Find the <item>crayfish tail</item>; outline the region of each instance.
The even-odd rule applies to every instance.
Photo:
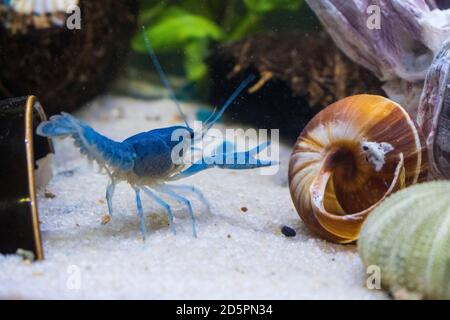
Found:
[[[126,171],[132,169],[134,165],[135,152],[130,145],[114,141],[102,135],[80,120],[66,113],[51,117],[49,121],[44,122],[39,125],[37,129],[37,134],[43,136],[51,138],[71,136],[74,140],[74,145],[79,148],[81,154],[86,155],[88,159],[97,161],[102,166],[106,165]]]
[[[61,115],[56,115],[51,117],[49,121],[46,121],[39,124],[36,131],[38,135],[51,138],[56,137],[63,137],[68,136],[76,132],[76,131],[73,125],[66,116],[65,113]]]

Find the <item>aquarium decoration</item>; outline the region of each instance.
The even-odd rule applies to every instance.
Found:
[[[51,24],[45,28],[30,27],[13,33],[7,19],[2,19],[7,25],[0,23],[0,64],[2,68],[0,75],[0,98],[10,98],[32,94],[38,96],[48,114],[54,114],[63,110],[71,112],[107,89],[121,67],[129,51],[131,39],[136,30],[138,4],[136,0],[97,0],[93,1],[78,0],[81,17],[80,29],[70,29],[65,26]],[[56,5],[57,1],[10,1],[6,7],[3,1],[3,14],[16,13],[17,7],[12,4],[32,3],[35,8],[31,17],[18,13],[16,18],[25,23],[36,20],[36,14],[44,13],[53,8],[44,4],[52,2]],[[45,19],[51,19],[54,15],[44,14]]]
[[[450,109],[447,105],[449,59],[448,54],[450,31],[450,10],[444,10],[445,4],[441,2],[419,0],[399,1],[341,1],[327,0],[307,1],[339,48],[353,60],[374,73],[384,84],[383,88],[388,96],[406,108],[380,97],[360,96],[347,98],[327,108],[313,119],[306,127],[295,145],[290,164],[290,185],[292,198],[300,215],[307,225],[323,237],[332,241],[344,243],[358,239],[360,228],[368,214],[390,194],[397,190],[427,179],[448,178],[450,174]],[[386,112],[390,115],[385,118],[377,116],[376,112]],[[357,121],[363,128],[354,131]],[[388,159],[395,159],[393,164],[386,166]],[[402,147],[396,144],[402,139]]]
[[[435,55],[439,52],[443,44],[450,36],[450,11],[444,6],[438,6],[438,2],[431,0],[378,0],[369,2],[364,0],[345,1],[333,0],[305,0],[314,11],[339,48],[353,60],[373,72],[381,81],[385,82],[384,89],[390,98],[396,101],[406,108],[412,115],[416,115],[425,78]]]
[[[51,156],[54,151],[50,140],[36,135],[35,131],[39,123],[46,120],[46,116],[42,107],[37,99],[33,96],[19,98],[15,98],[0,101],[0,178],[1,182],[0,189],[0,253],[6,254],[19,253],[31,260],[42,260],[45,256],[42,248],[36,189],[45,186],[51,178]]]
[[[424,134],[426,139],[430,161],[430,178],[450,178],[450,148],[449,144],[450,128],[450,112],[447,104],[449,58],[450,18],[450,5],[449,1],[419,0],[393,0],[386,1],[382,0],[372,1],[369,8],[367,2],[358,0],[346,2],[331,0],[306,1],[316,13],[337,44],[348,56],[374,73],[381,81],[385,82],[383,87],[387,95],[404,106]]]
[[[295,145],[289,164],[289,186],[293,202],[300,216],[307,226],[325,239],[339,243],[349,243],[357,240],[363,222],[371,212],[378,205],[388,196],[396,191],[425,179],[427,158],[423,137],[406,111],[398,104],[386,98],[372,95],[356,95],[339,101],[324,109],[306,126]]]
[[[366,267],[375,266],[381,271],[381,283],[383,287],[389,290],[396,299],[450,299],[450,203],[448,195],[450,188],[450,182],[430,182],[410,187],[397,193],[385,201],[371,214],[363,225],[360,238],[358,242],[358,250]]]
[[[441,50],[436,57],[427,75],[419,106],[417,122],[427,138],[427,144],[430,160],[430,166],[432,178],[441,178],[450,179],[450,108],[449,89],[450,81],[449,77],[450,73],[450,39],[444,43]]]

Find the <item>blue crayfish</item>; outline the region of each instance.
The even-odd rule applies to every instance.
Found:
[[[217,114],[213,114],[197,133],[188,124],[186,116],[182,111],[173,91],[168,82],[146,36],[144,34],[148,51],[161,78],[185,123],[185,126],[174,126],[156,129],[134,135],[121,142],[114,141],[98,133],[88,125],[80,120],[66,113],[52,117],[38,126],[37,133],[42,136],[54,138],[71,136],[82,154],[95,161],[106,171],[110,179],[106,192],[106,197],[109,215],[113,214],[112,200],[116,184],[122,181],[128,182],[135,192],[141,232],[145,240],[146,230],[144,214],[140,195],[142,191],[166,210],[171,228],[175,234],[172,208],[159,194],[163,194],[187,206],[192,225],[193,234],[196,238],[196,228],[194,215],[191,203],[188,199],[178,194],[177,191],[189,191],[197,195],[209,210],[209,204],[200,190],[190,185],[170,184],[166,182],[179,180],[213,167],[225,169],[249,169],[270,166],[276,162],[256,159],[255,156],[268,146],[268,141],[249,151],[241,152],[228,152],[226,146],[210,156],[203,156],[201,160],[186,165],[174,158],[174,149],[184,141],[188,141],[191,147],[204,136],[221,117],[225,111],[255,77],[251,75],[240,85],[225,103]],[[178,155],[183,156],[183,148]]]

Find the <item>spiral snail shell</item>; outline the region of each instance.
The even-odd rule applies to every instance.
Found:
[[[358,238],[361,226],[368,214],[383,200],[390,194],[397,190],[420,181],[425,175],[426,152],[423,139],[409,115],[401,106],[384,97],[369,95],[356,95],[339,101],[322,110],[305,128],[296,143],[290,159],[289,170],[289,186],[293,202],[301,218],[309,228],[325,239],[339,243],[353,242]]]
[[[450,299],[450,200],[448,196],[450,188],[450,182],[439,181],[420,184],[403,190],[388,198],[374,211],[363,225],[360,238],[358,242],[358,250],[363,261],[366,266],[374,265],[380,267],[381,285],[390,290],[395,298],[405,298]]]

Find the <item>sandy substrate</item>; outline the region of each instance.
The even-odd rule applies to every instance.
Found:
[[[384,299],[388,296],[380,291],[372,291],[365,288],[366,274],[354,246],[333,245],[317,238],[306,229],[292,205],[287,185],[287,163],[291,147],[280,145],[281,162],[280,171],[274,176],[262,176],[258,170],[242,171],[209,170],[183,181],[194,185],[204,192],[212,206],[210,214],[196,197],[185,194],[192,200],[197,219],[198,238],[193,238],[187,211],[181,204],[174,203],[176,236],[170,230],[164,210],[148,198],[142,198],[149,231],[145,242],[141,238],[133,191],[125,182],[117,186],[114,201],[114,218],[104,226],[101,221],[108,210],[104,199],[107,177],[99,173],[82,158],[69,140],[57,141],[54,177],[46,189],[56,197],[46,197],[43,190],[39,191],[40,215],[46,261],[30,264],[15,256],[0,256],[0,298],[71,298],[180,299]],[[179,122],[175,107],[167,100],[152,102],[120,97],[106,96],[97,100],[78,114],[100,132],[114,139],[120,140],[138,132]],[[281,224],[290,226],[297,230],[297,237],[287,238],[279,232]],[[184,105],[186,112],[194,119],[195,107]]]

